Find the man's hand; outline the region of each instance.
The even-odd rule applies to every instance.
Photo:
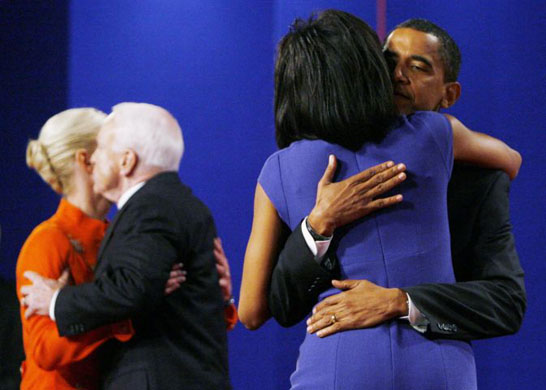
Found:
[[[224,301],[228,301],[232,295],[232,285],[229,264],[222,247],[220,238],[214,238],[214,247],[213,251],[216,262],[216,267],[219,277],[219,284],[221,288]],[[187,273],[183,268],[183,263],[177,263],[172,268],[165,286],[164,295],[168,295],[175,291],[186,281]]]
[[[214,239],[214,254],[216,262],[216,266],[219,276],[219,283],[221,288],[224,301],[228,301],[232,296],[232,285],[229,265],[228,261],[221,244],[221,239],[218,237]]]
[[[186,281],[186,276],[187,272],[183,268],[183,263],[176,263],[172,268],[169,275],[169,278],[166,283],[164,291],[164,295],[169,295],[180,287],[182,283]]]
[[[408,311],[406,294],[402,290],[394,288],[384,288],[366,280],[346,280],[342,281],[332,280],[333,286],[344,291],[325,299],[314,308],[313,314],[307,321],[307,332],[316,334],[321,338],[345,330],[372,327],[393,318],[406,315]]]
[[[49,308],[52,297],[57,290],[63,288],[68,282],[70,278],[69,270],[65,269],[58,280],[45,278],[33,271],[27,271],[22,275],[34,283],[30,285],[21,286],[22,301],[22,305],[28,307],[25,311],[25,318],[28,318],[35,314],[40,315],[49,316]]]
[[[332,182],[336,170],[337,162],[335,156],[330,155],[328,165],[318,185],[316,203],[308,218],[309,225],[318,233],[325,236],[331,236],[336,228],[350,223],[367,215],[376,210],[387,207],[402,201],[402,195],[397,195],[376,199],[380,195],[390,190],[406,179],[406,175],[404,172],[406,168],[404,164],[395,164],[391,161],[377,165],[339,182]]]

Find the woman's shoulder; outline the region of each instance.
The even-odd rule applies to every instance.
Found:
[[[338,150],[345,150],[342,146],[330,143],[323,140],[314,140],[302,139],[304,140],[299,140],[292,143],[287,147],[279,150],[269,156],[264,165],[284,160],[292,163],[298,160],[307,160],[315,158],[322,153],[334,153]]]
[[[53,220],[47,220],[38,225],[31,233],[24,243],[19,255],[16,268],[17,276],[21,272],[28,270],[32,270],[38,272],[45,272],[57,268],[54,264],[59,264],[66,260],[71,250],[71,245],[67,236],[59,226]]]
[[[39,243],[49,243],[54,245],[61,244],[69,242],[68,238],[61,225],[59,222],[52,218],[41,223],[35,227],[29,236],[27,240],[32,242]]]
[[[416,112],[406,116],[401,116],[398,128],[397,129],[402,130],[405,136],[424,140],[429,139],[442,143],[443,145],[445,142],[452,143],[452,128],[448,118],[444,115],[437,112],[425,111],[416,111]]]
[[[277,151],[268,157],[264,164],[258,181],[270,180],[279,181],[281,176],[297,176],[297,172],[309,172],[310,168],[320,166],[322,170],[327,166],[329,153],[338,156],[344,153],[344,148],[338,145],[332,144],[322,140],[298,140],[287,147]]]
[[[409,115],[402,117],[406,120],[403,120],[402,125],[409,125],[415,127],[439,127],[437,126],[446,127],[450,127],[449,121],[445,115],[437,112],[429,111],[417,111]]]

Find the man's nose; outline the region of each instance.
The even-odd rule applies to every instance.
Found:
[[[409,78],[407,77],[407,73],[405,68],[402,63],[397,63],[393,71],[393,80],[396,82],[407,83],[409,82]]]

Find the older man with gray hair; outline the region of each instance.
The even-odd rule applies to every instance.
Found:
[[[103,389],[230,389],[227,364],[226,330],[224,320],[223,303],[213,256],[213,240],[216,235],[213,219],[207,207],[180,181],[177,172],[184,148],[181,130],[175,118],[161,107],[139,103],[122,103],[115,106],[99,132],[96,151],[92,155],[94,190],[117,205],[119,210],[109,227],[100,249],[93,283],[65,287],[30,272],[28,276],[35,283],[24,291],[28,315],[37,314],[48,315],[56,321],[60,336],[75,336],[105,324],[131,317],[136,334],[128,343],[113,341],[103,348]],[[184,258],[184,266],[191,277],[171,295],[164,296],[164,288],[172,266]]]

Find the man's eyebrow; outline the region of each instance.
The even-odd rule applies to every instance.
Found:
[[[425,63],[427,65],[432,68],[432,64],[431,61],[424,57],[419,55],[411,55],[411,58],[418,61]]]

